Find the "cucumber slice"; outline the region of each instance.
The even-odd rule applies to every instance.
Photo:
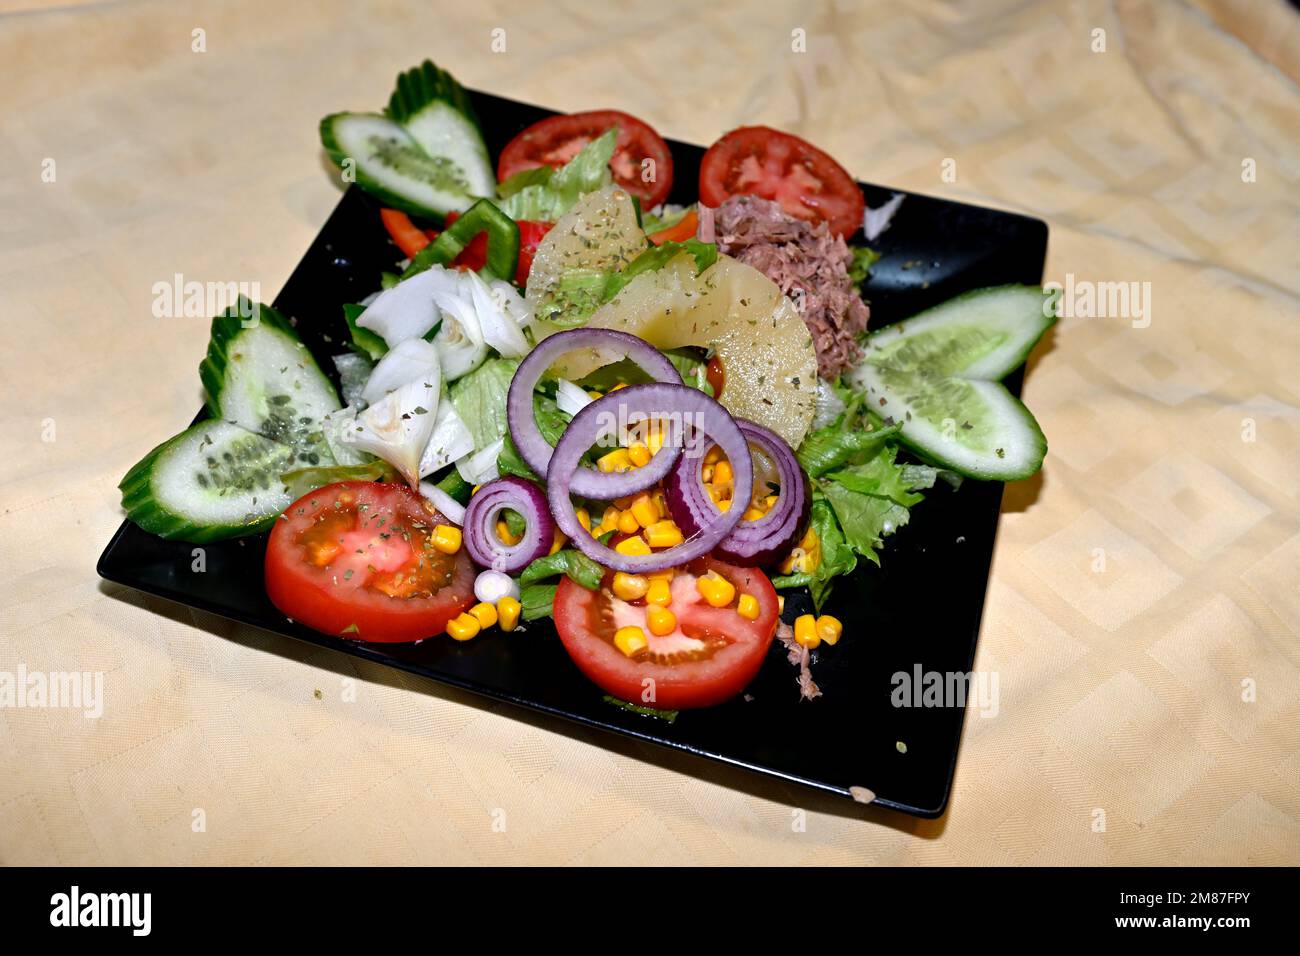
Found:
[[[200,374],[212,416],[230,421],[262,436],[291,446],[309,466],[334,463],[320,425],[325,415],[342,407],[336,392],[285,318],[273,308],[241,301],[239,305],[213,319],[207,356],[200,365]]]
[[[449,157],[428,154],[406,128],[383,116],[365,113],[339,113],[326,116],[320,123],[321,141],[334,163],[344,170],[352,168],[359,185],[386,204],[411,213],[440,218],[450,211],[465,212],[476,200],[470,174]]]
[[[127,517],[144,529],[165,538],[199,543],[260,532],[269,527],[292,500],[279,476],[297,465],[294,449],[227,422],[209,420],[195,425],[154,449],[129,471],[119,486]]]
[[[1030,411],[998,381],[1021,364],[1040,338],[1055,321],[1055,295],[1033,286],[1002,286],[968,293],[867,337],[864,360],[844,377],[848,383],[867,394],[869,407],[891,424],[897,423],[903,441],[936,463],[976,479],[1011,481],[1026,478],[1040,469],[1048,445]]]
[[[999,382],[894,370],[865,363],[853,371],[855,385],[867,393],[869,406],[888,421],[899,423],[902,440],[936,463],[972,478],[1007,481],[1025,478],[1039,471],[1048,446],[1045,437],[1029,410]]]
[[[1000,380],[1022,364],[1038,340],[1056,322],[1055,305],[1060,293],[1045,293],[1040,287],[1011,285],[971,291],[871,335],[866,342],[866,361],[879,366],[991,381]]]
[[[476,197],[492,197],[496,191],[496,176],[473,109],[467,93],[452,76],[426,59],[421,65],[399,76],[386,110],[388,117],[402,125],[428,156],[446,158],[461,170],[469,192]]]

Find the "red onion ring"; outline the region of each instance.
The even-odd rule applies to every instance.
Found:
[[[701,516],[695,533],[680,545],[648,555],[624,555],[600,543],[579,523],[570,495],[574,490],[571,480],[580,467],[581,456],[619,420],[619,404],[626,404],[653,417],[688,422],[712,439],[732,461],[736,499],[748,501],[752,493],[753,469],[746,437],[724,407],[702,392],[684,385],[655,383],[633,386],[608,394],[582,409],[571,422],[554,449],[547,475],[547,499],[556,522],[578,550],[599,564],[616,571],[638,574],[674,568],[707,554],[736,527],[742,516],[743,508]],[[681,454],[682,460],[700,453],[706,443],[698,440]]]
[[[630,333],[600,328],[580,328],[558,333],[543,339],[520,364],[512,380],[507,397],[507,422],[514,445],[525,462],[540,476],[546,476],[553,451],[539,430],[534,417],[533,392],[542,375],[563,355],[581,349],[605,350],[623,353],[658,382],[681,385],[681,377],[670,361],[657,349]],[[643,467],[619,473],[604,473],[582,466],[572,474],[570,490],[573,494],[598,500],[609,500],[638,493],[656,484],[666,476],[676,461],[682,444],[679,436],[670,434],[666,438],[663,448]]]
[[[715,557],[742,566],[766,566],[788,551],[804,530],[810,514],[811,495],[808,481],[794,453],[782,438],[768,429],[743,419],[735,419],[750,446],[756,446],[774,462],[780,489],[777,504],[762,517],[753,521],[742,520],[714,550]],[[723,514],[703,486],[699,460],[682,457],[665,482],[665,498],[670,514],[684,533],[691,534],[714,520],[714,516]],[[750,502],[733,494],[731,510],[745,511]]]
[[[471,557],[479,566],[509,573],[520,571],[533,561],[548,554],[553,546],[556,524],[548,507],[545,494],[534,483],[515,476],[506,476],[485,484],[472,496],[464,517],[464,543]],[[516,545],[506,545],[496,533],[496,523],[501,512],[509,508],[519,513],[525,521],[524,535]]]

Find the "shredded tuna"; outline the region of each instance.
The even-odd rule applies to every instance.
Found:
[[[793,301],[811,332],[821,376],[832,379],[857,363],[862,353],[857,339],[867,326],[870,311],[849,278],[848,269],[853,257],[842,237],[833,236],[824,223],[813,224],[786,214],[777,203],[753,196],[733,196],[722,203],[709,218],[708,227],[714,234],[719,250],[756,268],[773,280]]]
[[[795,640],[793,629],[789,624],[782,622],[778,625],[776,636],[786,648],[789,662],[799,668],[797,680],[800,690],[801,699],[813,699],[822,695],[822,693],[812,678],[809,663],[810,651]]]

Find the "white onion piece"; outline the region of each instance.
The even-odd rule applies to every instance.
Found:
[[[905,198],[904,194],[896,193],[885,204],[875,209],[868,208],[864,210],[863,219],[864,236],[868,242],[873,241],[888,228],[895,214]]]
[[[419,485],[419,492],[432,503],[442,516],[457,526],[463,525],[465,512],[465,508],[447,493],[431,482],[421,481]]]
[[[438,322],[439,310],[434,301],[434,292],[456,285],[456,273],[435,266],[414,276],[382,292],[357,319],[357,325],[378,333],[391,348],[404,341],[423,337]]]
[[[460,458],[456,462],[457,471],[464,480],[472,485],[480,485],[496,479],[499,475],[497,462],[504,445],[504,439],[499,439],[478,451]]]
[[[828,382],[819,376],[815,400],[815,412],[811,426],[814,430],[829,426],[843,413],[846,407],[843,401]]]
[[[481,602],[494,604],[502,598],[507,596],[518,600],[520,596],[520,588],[517,582],[509,575],[501,571],[491,570],[485,570],[478,575],[475,580],[474,591],[476,599]]]
[[[440,406],[450,406],[450,402],[440,403],[437,382],[416,380],[400,387],[360,414],[352,423],[349,442],[353,447],[373,454],[392,464],[414,488],[418,484],[422,457],[435,427]]]
[[[419,461],[419,477],[426,477],[474,450],[474,442],[472,434],[456,412],[451,400],[439,402],[433,430],[430,434]]]
[[[532,311],[511,284],[497,280],[490,285],[475,273],[465,272],[461,283],[469,293],[478,316],[484,342],[506,358],[523,358],[530,348],[521,326],[531,318]]]
[[[333,356],[332,361],[339,374],[340,380],[340,389],[345,405],[365,406],[361,400],[361,394],[374,368],[374,362],[367,356],[352,352],[349,352]]]
[[[556,402],[560,410],[571,416],[575,415],[593,401],[590,395],[578,385],[566,379],[558,379],[557,385]]]
[[[441,389],[441,368],[437,348],[420,338],[406,340],[394,346],[382,357],[373,370],[360,395],[367,403],[374,404],[390,392],[414,380],[433,383],[435,391]]]

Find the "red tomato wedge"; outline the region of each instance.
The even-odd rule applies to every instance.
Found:
[[[288,507],[270,534],[265,557],[265,586],[271,602],[287,616],[323,633],[370,642],[411,642],[443,633],[448,622],[473,604],[475,570],[464,548],[449,556],[434,548],[430,539],[437,525],[447,523],[432,505],[405,485],[369,482],[340,482],[312,491]]]
[[[825,221],[833,233],[847,239],[861,227],[865,203],[861,190],[851,176],[833,158],[799,137],[761,126],[739,128],[726,134],[711,146],[702,160],[699,185],[699,199],[705,205],[716,207],[733,195],[753,195],[775,201],[790,215],[810,221]]]
[[[498,165],[498,180],[502,181],[519,172],[541,166],[559,167],[571,160],[589,142],[615,125],[619,131],[610,167],[616,183],[640,199],[643,209],[650,209],[662,203],[670,193],[673,179],[673,159],[666,142],[652,127],[635,117],[617,110],[597,110],[549,117],[525,129],[510,141],[501,153]]]
[[[405,212],[384,207],[381,211],[381,219],[390,236],[406,256],[413,257],[439,235],[437,230],[421,230]],[[520,252],[514,281],[521,286],[525,285],[538,246],[553,223],[522,220],[518,222],[520,230]],[[486,263],[487,237],[485,233],[474,238],[453,262],[454,267],[477,271]],[[447,226],[456,221],[459,214],[451,211],[446,218]]]
[[[777,629],[779,614],[778,596],[766,576],[759,569],[736,567],[705,557],[676,572],[671,586],[672,600],[669,608],[677,618],[677,630],[662,637],[652,635],[645,622],[645,601],[626,602],[614,596],[606,584],[598,591],[590,590],[562,577],[552,606],[556,627],[567,652],[582,672],[607,693],[634,704],[670,710],[712,706],[740,694],[757,674]],[[755,596],[759,606],[758,618],[751,620],[738,614],[735,599],[729,607],[715,608],[706,603],[695,588],[697,579],[712,570],[734,584],[737,593]],[[614,646],[614,633],[620,626],[641,626],[651,646],[631,658]]]

